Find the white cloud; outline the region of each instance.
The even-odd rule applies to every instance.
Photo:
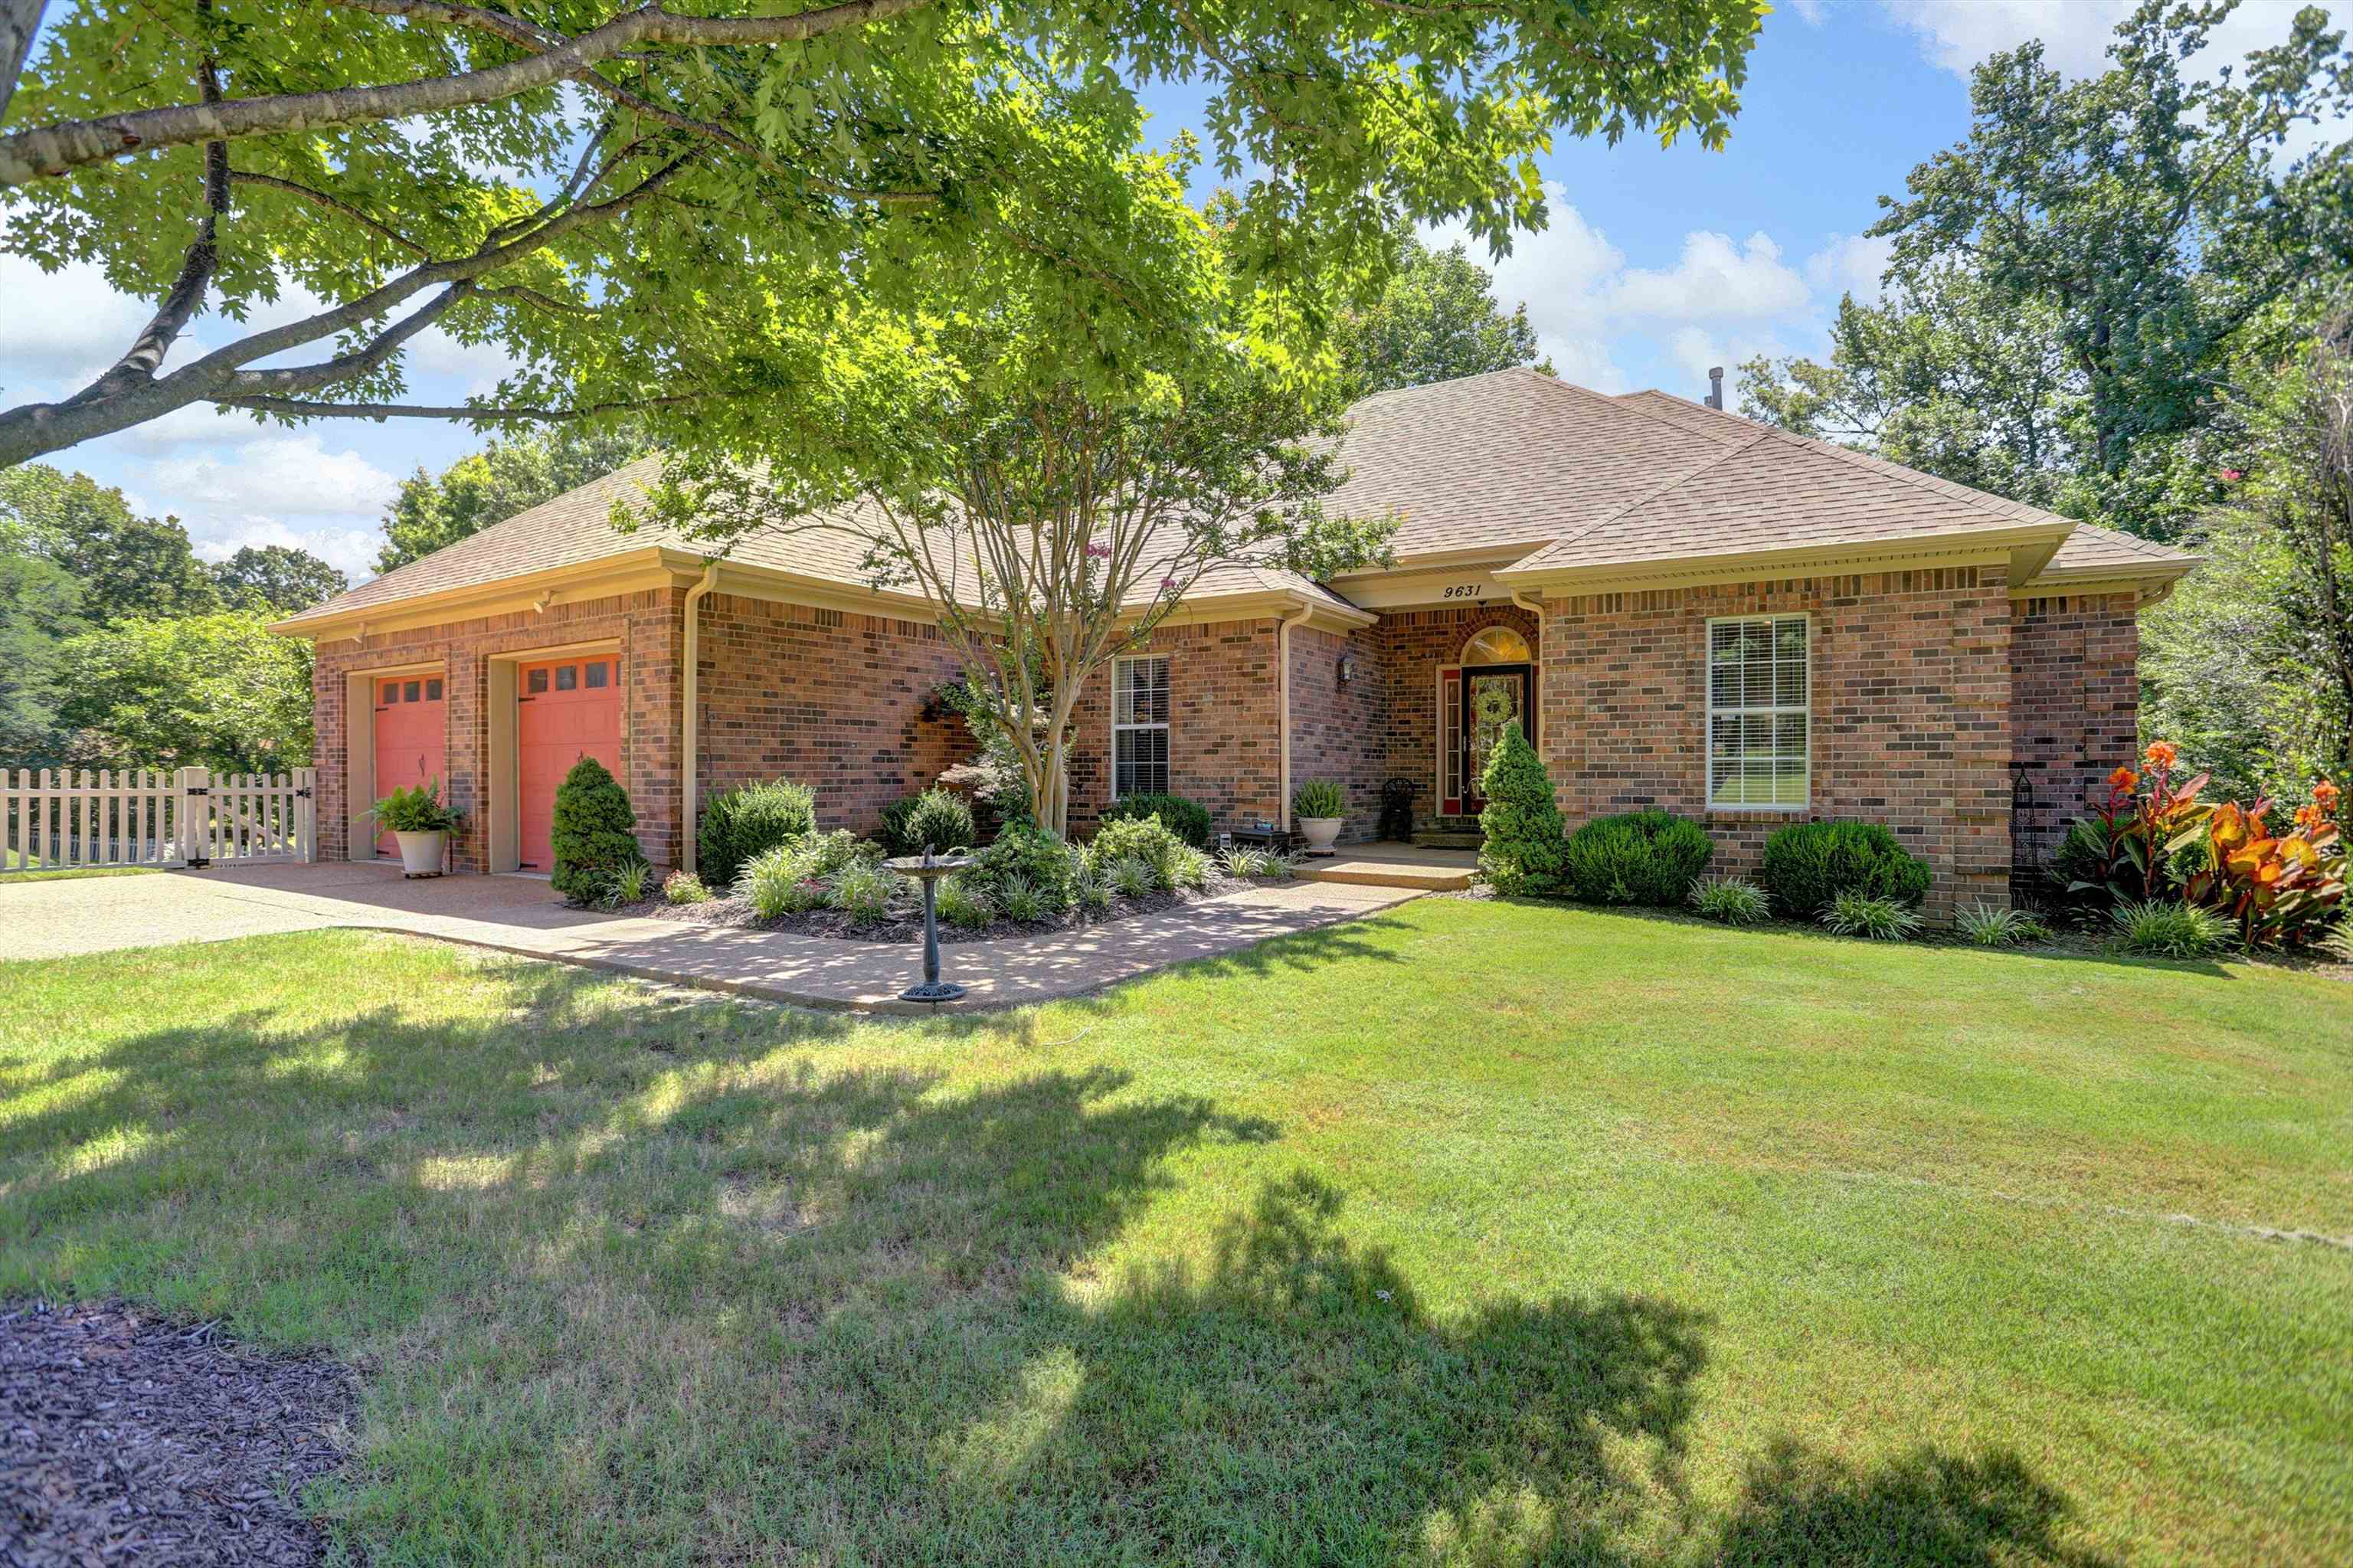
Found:
[[[448,377],[460,382],[462,396],[488,395],[520,364],[498,344],[464,344],[436,325],[419,334],[407,346],[404,361],[410,374]]]
[[[353,450],[329,452],[319,434],[267,435],[244,441],[222,453],[210,451],[158,461],[150,469],[148,482],[185,514],[201,510],[225,515],[337,517],[378,511],[390,501],[398,487],[396,479]]]
[[[220,561],[247,546],[278,546],[306,550],[343,570],[354,583],[374,575],[374,562],[385,541],[379,530],[372,526],[327,526],[298,531],[270,518],[254,516],[219,521],[194,543],[196,554],[206,560]]]
[[[1799,17],[1810,25],[1819,26],[1824,22],[1826,15],[1825,0],[1791,0],[1791,7]]]
[[[1727,235],[1698,230],[1687,235],[1677,266],[1662,271],[1636,269],[1624,273],[1609,294],[1610,306],[1622,313],[1676,321],[1763,320],[1805,307],[1810,298],[1805,281],[1781,261],[1780,247],[1767,235],[1757,232],[1737,247]]]
[[[79,386],[114,362],[128,348],[153,316],[152,307],[112,291],[100,269],[90,263],[72,262],[54,273],[44,272],[34,261],[16,254],[0,254],[0,299],[10,302],[7,332],[0,339],[0,381],[19,397],[56,397]]]
[[[1801,270],[1807,284],[1813,291],[1833,298],[1850,292],[1867,302],[1877,300],[1883,291],[1882,279],[1893,252],[1893,237],[1848,236],[1833,235],[1823,248],[1808,258]]]

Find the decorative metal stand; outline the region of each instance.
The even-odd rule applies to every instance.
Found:
[[[905,858],[884,861],[885,867],[918,880],[922,885],[924,921],[923,981],[901,993],[902,1001],[937,1003],[957,1001],[966,994],[965,988],[940,979],[940,954],[936,923],[935,888],[938,879],[971,863],[969,858],[935,859],[932,845],[926,844],[922,859]]]

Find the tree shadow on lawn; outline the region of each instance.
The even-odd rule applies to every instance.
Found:
[[[1308,1171],[1266,1181],[1194,1252],[1104,1277],[1094,1257],[1176,1186],[1176,1156],[1215,1181],[1219,1150],[1271,1142],[1281,1129],[1194,1095],[1140,1094],[1125,1071],[1103,1064],[954,1087],[930,1071],[760,1060],[776,1046],[837,1039],[850,1022],[699,999],[620,1015],[579,1003],[606,980],[516,965],[508,1019],[459,1026],[384,1007],[322,1030],[275,1030],[267,1012],[149,1033],[72,1065],[107,1077],[90,1096],[0,1128],[0,1174],[117,1127],[148,1129],[111,1158],[18,1181],[0,1202],[0,1244],[58,1249],[78,1289],[190,1296],[279,1337],[343,1344],[370,1372],[362,1471],[329,1506],[349,1542],[415,1560],[629,1555],[899,1561],[1388,1563],[1432,1555],[1473,1563],[2089,1563],[2056,1544],[2067,1502],[2011,1456],[1952,1457],[1927,1448],[1864,1470],[1782,1442],[1752,1465],[1729,1510],[1697,1503],[1683,1474],[1709,1319],[1683,1303],[1612,1290],[1433,1311],[1392,1255],[1344,1234],[1342,1192]]]

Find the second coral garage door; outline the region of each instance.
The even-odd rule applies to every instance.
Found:
[[[618,778],[621,774],[621,699],[618,656],[603,654],[524,663],[518,671],[516,726],[519,796],[519,857],[522,869],[546,872],[554,869],[550,839],[554,795],[570,768],[584,757],[596,758]]]

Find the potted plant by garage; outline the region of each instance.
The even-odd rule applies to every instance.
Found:
[[[1293,807],[1298,827],[1306,839],[1310,854],[1329,856],[1345,821],[1347,804],[1345,794],[1338,782],[1321,779],[1306,782],[1294,793]]]
[[[418,786],[397,788],[374,803],[370,812],[379,830],[392,832],[398,842],[405,875],[411,878],[441,875],[448,834],[461,823],[463,813],[442,800],[438,779]]]

